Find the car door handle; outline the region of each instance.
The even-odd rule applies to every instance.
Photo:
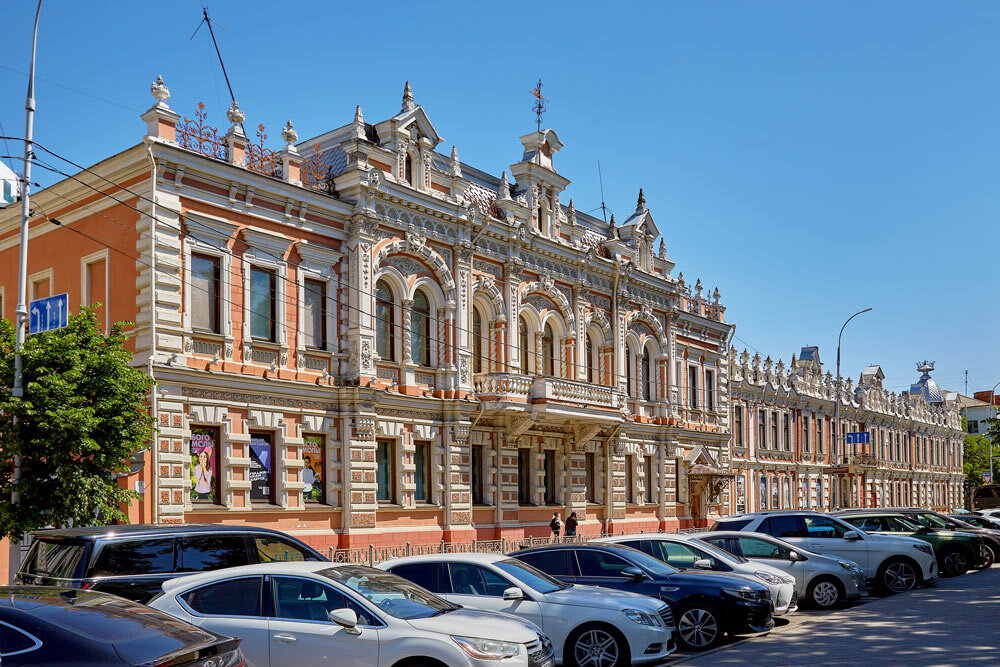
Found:
[[[291,635],[285,634],[278,634],[273,637],[276,642],[285,643],[291,643],[296,641],[296,637]]]

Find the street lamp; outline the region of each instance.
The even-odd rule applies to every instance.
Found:
[[[993,442],[992,438],[988,438],[990,442],[990,484],[995,484],[993,460]],[[995,391],[998,385],[1000,387],[1000,380],[993,387],[990,392],[990,397],[989,406],[990,410],[993,410]]]
[[[837,455],[841,456],[840,437],[841,433],[840,416],[840,399],[841,377],[840,369],[841,357],[841,338],[844,330],[849,322],[856,317],[861,314],[871,311],[871,306],[856,313],[846,320],[840,331],[838,338],[836,369],[835,406],[835,425],[834,444],[836,448]],[[843,497],[840,501],[843,502]]]

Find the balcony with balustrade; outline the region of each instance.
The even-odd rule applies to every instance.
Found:
[[[474,386],[477,397],[484,401],[498,401],[506,403],[543,406],[550,412],[564,412],[587,416],[579,410],[599,410],[606,413],[615,413],[616,418],[624,405],[624,396],[618,389],[602,385],[552,376],[530,375],[515,373],[482,373],[474,375]]]

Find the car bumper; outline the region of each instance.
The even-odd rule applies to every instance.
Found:
[[[928,584],[936,582],[939,576],[937,561],[932,558],[929,563],[925,563],[923,569],[923,583]]]
[[[735,602],[722,611],[730,621],[726,631],[736,634],[756,633],[769,631],[774,626],[773,611],[773,604],[769,601],[757,603]]]
[[[660,662],[676,650],[677,646],[674,628],[666,629],[662,627],[652,628],[645,626],[638,626],[638,630],[633,630],[627,633],[627,638],[632,659],[632,664],[643,664]]]
[[[797,594],[793,584],[784,584],[772,590],[772,596],[774,596],[774,607],[773,616],[780,616],[797,610]]]

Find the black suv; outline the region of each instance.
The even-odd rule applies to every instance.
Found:
[[[192,573],[271,561],[321,561],[328,560],[311,547],[283,533],[263,528],[207,524],[174,526],[145,524],[34,531],[30,549],[15,578],[15,584],[69,587],[106,592],[144,603],[160,592],[162,583],[168,579]]]
[[[610,543],[586,543],[582,544],[555,545],[522,550],[511,555],[566,583],[602,586],[656,597],[668,603],[672,609],[680,641],[689,648],[706,649],[718,643],[725,633],[765,632],[773,626],[773,608],[769,589],[762,584],[736,574],[681,571],[632,547]]]

